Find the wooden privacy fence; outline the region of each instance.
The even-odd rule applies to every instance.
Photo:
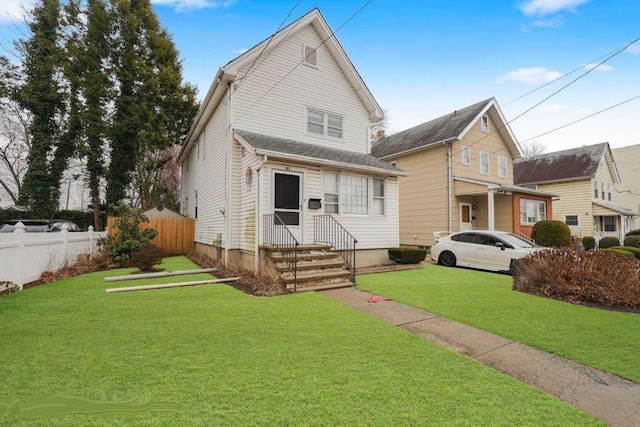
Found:
[[[164,249],[168,254],[173,255],[187,254],[193,252],[194,247],[195,225],[195,220],[188,218],[150,218],[148,222],[139,224],[141,229],[152,228],[158,230],[158,235],[153,239],[152,243],[157,246]],[[115,218],[111,216],[107,220],[108,233],[111,234],[114,229]]]

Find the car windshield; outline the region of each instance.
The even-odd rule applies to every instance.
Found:
[[[499,237],[514,247],[521,248],[532,248],[537,246],[534,243],[527,241],[515,235],[511,234],[500,234]]]

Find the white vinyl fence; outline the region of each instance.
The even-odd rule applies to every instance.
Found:
[[[91,226],[87,232],[69,232],[64,225],[62,232],[42,233],[25,233],[23,223],[17,223],[14,233],[0,233],[0,282],[7,281],[12,282],[22,289],[23,285],[32,281],[38,280],[44,271],[53,271],[67,265],[75,263],[79,254],[88,254],[92,256],[97,253],[97,245],[99,238],[106,237],[106,232],[94,232]]]

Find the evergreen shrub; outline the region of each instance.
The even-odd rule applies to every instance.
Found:
[[[531,239],[535,241],[536,244],[547,247],[571,247],[572,243],[570,229],[564,222],[555,220],[543,220],[534,224],[531,234]]]
[[[618,238],[614,237],[604,237],[599,240],[598,244],[598,248],[601,249],[605,249],[616,246],[620,246],[620,241]]]
[[[417,264],[421,262],[425,259],[427,252],[426,250],[410,248],[393,248],[388,250],[389,259],[397,263],[402,264]]]
[[[584,247],[585,250],[590,251],[595,249],[596,245],[596,241],[594,237],[590,236],[586,236],[582,238],[582,243]]]

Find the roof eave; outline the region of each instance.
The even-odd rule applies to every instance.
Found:
[[[418,147],[384,156],[378,157],[383,160],[394,159],[423,150],[430,149],[436,146],[441,144],[445,144],[451,141],[457,140],[456,136],[446,139],[434,142]]]

